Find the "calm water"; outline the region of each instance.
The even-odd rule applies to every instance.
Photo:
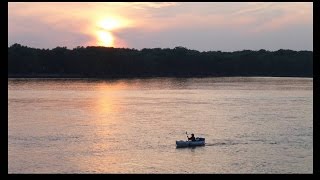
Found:
[[[233,78],[199,78],[179,79],[171,78],[108,80],[33,79],[8,79],[8,173],[313,173],[313,78],[245,78],[235,77]],[[206,146],[193,148],[175,148],[175,140],[186,140],[186,131],[206,138]]]

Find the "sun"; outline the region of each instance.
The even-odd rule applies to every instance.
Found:
[[[101,46],[111,47],[114,46],[114,40],[113,36],[110,32],[104,31],[98,31],[98,44]]]
[[[115,42],[119,43],[119,38],[114,35],[115,33],[116,32],[125,27],[126,27],[130,26],[130,22],[127,20],[123,18],[115,16],[110,16],[106,17],[102,17],[96,20],[93,32],[94,31],[96,38],[96,43],[100,46],[110,47],[114,47],[115,46]]]
[[[106,19],[105,19],[101,21],[100,22],[99,24],[100,28],[104,29],[105,30],[110,31],[115,29],[119,27],[120,27],[121,24],[119,20],[108,18]]]

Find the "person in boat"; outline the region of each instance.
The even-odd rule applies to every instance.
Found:
[[[195,141],[196,141],[195,136],[194,138],[194,134],[191,134],[191,135],[190,139],[188,136],[188,140]]]

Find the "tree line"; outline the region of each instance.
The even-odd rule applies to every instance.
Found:
[[[98,78],[111,77],[190,77],[223,76],[280,76],[303,77],[313,77],[313,51],[297,51],[280,49],[276,51],[269,51],[262,49],[258,51],[246,50],[230,52],[212,51],[205,51],[201,52],[183,47],[167,48],[145,48],[140,50],[127,48],[99,47],[99,46],[78,47],[73,49],[68,49],[65,47],[58,47],[51,49],[41,49],[24,46],[18,44],[14,44],[8,48],[8,77],[48,77],[52,76],[63,77],[94,77]]]

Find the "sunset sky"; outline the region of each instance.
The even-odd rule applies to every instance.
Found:
[[[247,49],[254,50],[264,49],[273,51],[280,49],[305,50],[313,50],[313,2],[303,3],[294,2],[274,3],[260,3],[203,2],[199,3],[183,2],[114,2],[110,3],[102,2],[83,2],[79,3],[73,2],[47,2],[43,3],[35,2],[8,2],[8,46],[15,43],[38,48],[53,48],[59,46],[66,46],[70,49],[79,46],[102,46],[123,47],[139,49],[146,48],[173,48],[177,46],[182,46],[201,51],[217,50],[226,51],[234,51]]]

